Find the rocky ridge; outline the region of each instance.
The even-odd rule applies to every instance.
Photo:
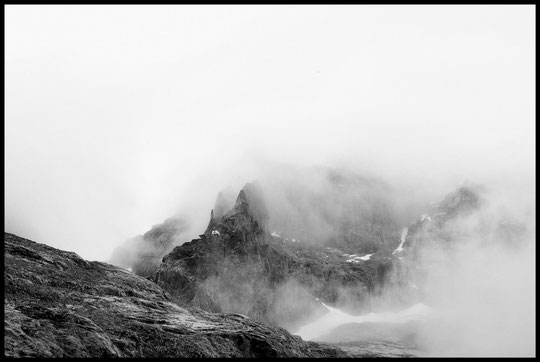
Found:
[[[196,239],[177,247],[164,258],[153,280],[170,294],[178,303],[195,306],[213,312],[232,312],[244,314],[255,319],[292,329],[319,314],[327,312],[320,301],[338,305],[362,301],[380,289],[391,264],[389,258],[356,262],[348,262],[343,253],[337,249],[298,242],[289,242],[268,232],[268,214],[264,196],[257,184],[247,184],[240,192],[233,208],[219,217],[213,213],[207,229],[200,239]]]
[[[271,165],[266,172],[259,176],[256,188],[265,196],[266,226],[269,232],[287,241],[300,241],[310,245],[334,248],[349,254],[361,253],[362,255],[392,248],[395,240],[399,237],[400,227],[391,207],[390,188],[382,180],[367,178],[348,171],[321,167],[299,168]],[[124,267],[131,267],[136,274],[148,277],[155,272],[163,257],[176,246],[190,240],[191,225],[187,220],[176,217],[153,227],[149,232],[131,239],[116,249],[110,263]],[[233,208],[239,192],[228,189],[218,193],[208,228],[218,224],[226,213]]]
[[[72,252],[63,251],[6,233],[4,237],[5,255],[5,319],[4,356],[9,357],[267,357],[344,357],[353,355],[332,346],[304,341],[280,328],[267,325],[237,314],[222,313],[216,314],[176,304],[169,295],[154,283],[118,267],[104,263],[87,261]]]

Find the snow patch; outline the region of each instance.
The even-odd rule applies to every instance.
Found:
[[[367,254],[363,256],[357,256],[357,254],[347,255],[349,254],[344,254],[344,256],[348,256],[350,258],[345,261],[348,262],[352,262],[357,263],[361,261],[359,260],[365,261],[369,260],[373,254]]]
[[[408,232],[408,227],[404,227],[402,230],[401,239],[400,237],[401,242],[399,246],[394,250],[392,254],[394,254],[403,251],[403,244],[405,243]]]
[[[220,235],[219,231],[217,230],[213,230],[212,233],[212,235]]]

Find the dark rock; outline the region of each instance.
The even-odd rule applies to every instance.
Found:
[[[325,344],[304,341],[280,328],[274,327],[234,314],[215,314],[196,309],[182,307],[172,302],[170,296],[154,283],[115,266],[99,262],[87,262],[76,255],[5,233],[5,319],[4,356],[9,357],[260,357],[345,357],[355,355]]]

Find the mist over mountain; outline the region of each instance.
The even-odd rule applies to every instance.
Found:
[[[292,357],[535,356],[536,190],[535,6],[531,5],[68,5],[5,5],[5,312],[5,356],[19,357]]]
[[[450,292],[444,287],[444,281],[455,280],[471,262],[483,270],[495,267],[501,252],[507,253],[508,262],[522,260],[524,269],[532,266],[527,255],[535,231],[528,222],[530,210],[526,202],[521,208],[501,206],[498,193],[486,186],[468,183],[461,184],[434,203],[418,202],[416,208],[424,207],[423,212],[413,217],[395,203],[405,200],[391,184],[372,177],[366,178],[353,172],[323,167],[299,168],[281,165],[254,182],[245,184],[233,202],[230,191],[219,191],[213,208],[207,216],[207,225],[196,240],[179,239],[176,233],[165,233],[167,223],[183,226],[183,221],[173,219],[154,227],[144,235],[142,244],[131,243],[131,253],[165,256],[160,260],[154,256],[152,272],[142,266],[148,263],[140,258],[125,266],[159,284],[180,305],[193,306],[215,313],[238,313],[263,322],[283,327],[306,338],[335,343],[345,348],[372,353],[399,353],[415,355],[457,353],[449,347],[433,346],[426,342],[439,334],[426,332],[436,318],[447,318],[448,313],[459,313],[447,302],[466,292],[454,285],[456,295],[447,296],[441,312],[441,297]],[[514,271],[502,272],[511,282],[525,289],[532,287],[533,273],[514,281]],[[526,338],[521,340],[522,347],[530,351],[533,345],[530,322],[522,321]],[[477,355],[497,339],[485,339],[485,345],[469,346],[466,353]],[[394,322],[365,317],[370,314],[396,313]],[[401,319],[399,311],[412,307],[419,315],[413,314],[410,321]],[[469,282],[484,283],[478,273],[466,276]],[[125,243],[114,255],[130,255]],[[516,295],[516,304],[525,302],[525,308],[532,314],[531,305]],[[464,313],[481,305],[460,305]],[[499,306],[506,312],[514,308],[513,302]],[[506,293],[495,286],[489,293]],[[482,297],[478,291],[472,291],[471,298]],[[506,339],[510,351],[517,345]],[[166,245],[170,252],[165,253],[162,245]]]

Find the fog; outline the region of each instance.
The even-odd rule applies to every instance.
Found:
[[[535,248],[531,238],[524,248],[517,251],[512,248],[491,245],[482,247],[470,244],[459,249],[453,257],[445,261],[436,274],[431,272],[426,285],[427,303],[438,311],[421,331],[419,339],[421,347],[425,349],[429,355],[442,356],[536,356],[535,333]]]
[[[77,252],[89,259],[105,259],[119,241],[143,231],[187,205],[215,198],[215,178],[234,178],[230,167],[253,155],[300,164],[340,164],[397,178],[426,183],[506,176],[519,180],[532,180],[534,156],[534,8],[530,6],[307,6],[11,6],[6,6],[5,228],[10,231]]]
[[[434,286],[426,299],[441,310],[449,304],[452,312],[440,316],[464,340],[448,346],[445,333],[426,332],[424,339],[434,354],[530,354],[534,349],[534,287],[535,187],[535,8],[531,6],[27,6],[6,5],[5,14],[5,231],[64,250],[74,251],[88,260],[107,260],[118,245],[174,215],[186,215],[193,224],[193,238],[204,230],[218,192],[227,189],[236,194],[244,184],[265,175],[284,180],[305,167],[324,166],[351,171],[387,183],[391,191],[386,195],[405,226],[430,202],[438,200],[462,182],[473,182],[493,189],[495,207],[529,225],[528,245],[512,253],[500,246],[456,251],[458,263],[443,284],[434,279],[425,282]],[[319,187],[308,177],[304,184]]]
[[[422,286],[425,291],[424,302],[436,309],[436,313],[420,332],[419,343],[430,355],[445,356],[535,356],[535,226],[529,203],[514,203],[512,210],[502,207],[500,195],[513,193],[492,190],[485,195],[484,206],[480,212],[447,226],[457,237],[455,247],[449,252],[447,248],[435,247],[425,250],[421,261],[432,266]],[[517,243],[505,234],[498,234],[500,222],[512,222],[511,220],[521,222],[528,227]]]

